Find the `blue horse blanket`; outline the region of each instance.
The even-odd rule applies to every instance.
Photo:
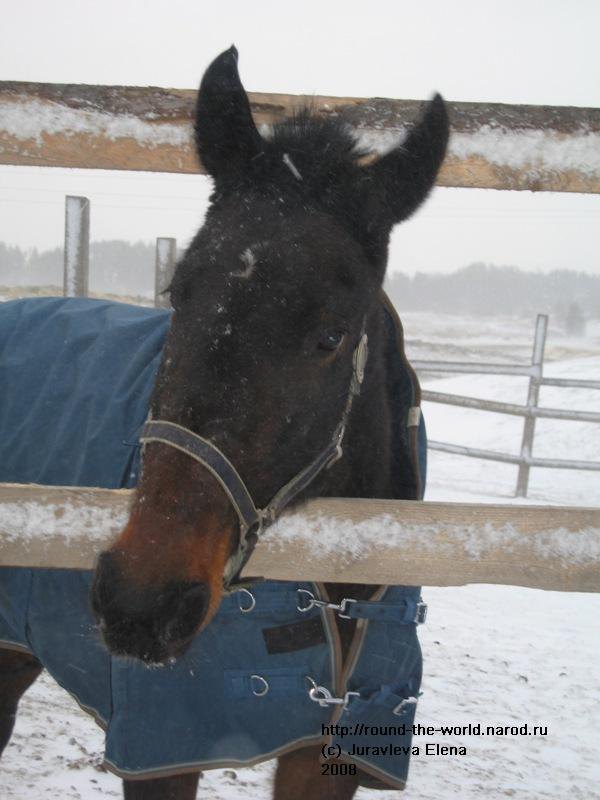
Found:
[[[337,696],[335,650],[330,615],[316,607],[305,612],[305,590],[319,596],[320,587],[306,583],[268,581],[250,588],[256,605],[248,612],[251,598],[244,590],[226,597],[213,621],[198,635],[184,657],[160,670],[110,656],[101,642],[88,605],[91,571],[3,568],[0,572],[0,641],[3,646],[33,653],[55,678],[106,731],[106,764],[122,777],[151,777],[204,768],[250,765],[304,745],[332,742],[354,762],[388,786],[403,788],[408,770],[412,726],[421,678],[421,655],[415,627],[421,611],[419,587],[381,587],[379,613],[370,606],[356,625],[362,636],[343,689],[354,693],[341,713],[339,705],[321,706],[309,697],[310,679]],[[113,488],[135,486],[139,468],[138,433],[144,421],[169,322],[169,312],[89,299],[42,298],[0,304],[0,481]],[[412,462],[408,446],[408,409],[415,405],[415,383],[406,361],[397,357],[395,322],[390,314],[390,390],[399,397],[396,423],[397,466],[408,497],[415,497],[416,471],[424,472],[425,430],[419,427],[420,465]],[[385,726],[387,732],[377,736],[371,726]],[[333,721],[339,728],[324,734]]]

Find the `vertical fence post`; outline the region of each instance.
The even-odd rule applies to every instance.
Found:
[[[88,295],[90,202],[86,197],[67,196],[65,202],[65,232],[64,255],[64,273],[63,294],[67,297],[84,297]]]
[[[176,238],[158,237],[156,241],[155,280],[155,297],[154,301],[155,307],[168,309],[171,307],[169,299],[167,295],[162,293],[168,288],[173,276],[177,255]]]
[[[532,365],[535,369],[533,374],[530,378],[527,403],[527,408],[537,408],[539,399],[540,381],[542,377],[545,345],[548,321],[548,316],[540,314],[537,316],[532,358]],[[520,456],[522,460],[519,467],[515,497],[527,497],[530,467],[529,460],[532,455],[536,418],[532,416],[526,416],[524,422],[523,435]]]

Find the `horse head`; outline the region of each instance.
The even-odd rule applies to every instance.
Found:
[[[224,592],[235,586],[257,535],[288,504],[317,495],[356,496],[366,491],[342,440],[359,404],[352,404],[364,372],[373,398],[370,415],[377,416],[377,370],[382,368],[375,354],[366,361],[367,339],[377,339],[373,309],[377,305],[386,265],[391,227],[410,216],[429,194],[446,151],[448,122],[443,99],[435,95],[403,142],[376,160],[368,159],[344,124],[301,111],[263,136],[257,129],[237,70],[237,51],[233,47],[216,58],[203,76],[198,96],[194,131],[199,155],[215,186],[204,224],[178,264],[170,290],[173,314],[152,398],[141,473],[127,526],[112,547],[99,558],[92,595],[93,606],[110,651],[160,663],[183,652],[197,631],[214,616]],[[369,413],[368,391],[360,397],[364,415]]]

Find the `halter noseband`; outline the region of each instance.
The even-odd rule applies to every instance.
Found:
[[[241,580],[240,574],[251,554],[261,532],[278,517],[291,500],[310,484],[317,475],[337,461],[342,456],[342,444],[354,397],[360,393],[368,354],[367,335],[364,330],[365,320],[360,339],[353,353],[353,370],[346,403],[342,417],[329,443],[310,464],[297,474],[276,493],[267,506],[262,509],[257,508],[244,482],[233,465],[220,449],[204,438],[179,424],[162,420],[149,420],[142,430],[140,440],[144,446],[151,442],[161,442],[182,451],[206,467],[218,481],[226,493],[238,516],[240,528],[238,548],[229,559],[225,567],[223,581],[225,591],[233,591],[255,579]]]

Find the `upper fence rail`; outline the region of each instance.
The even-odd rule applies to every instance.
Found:
[[[348,498],[321,498],[284,512],[280,520],[262,535],[242,575],[261,575],[269,580],[407,585],[460,586],[471,583],[519,585],[556,591],[600,592],[600,509],[575,507],[491,505]],[[0,566],[83,569],[92,569],[99,553],[125,527],[133,491],[70,487],[0,484]]]
[[[142,87],[0,82],[0,164],[192,173],[204,171],[195,154],[191,124],[196,91]],[[448,156],[438,177],[439,186],[517,190],[600,193],[600,109],[591,108],[448,102],[452,131]],[[288,117],[299,107],[308,103],[319,116],[338,118],[350,125],[370,149],[383,151],[404,137],[422,106],[420,101],[249,93],[253,115],[258,125],[269,125]]]

